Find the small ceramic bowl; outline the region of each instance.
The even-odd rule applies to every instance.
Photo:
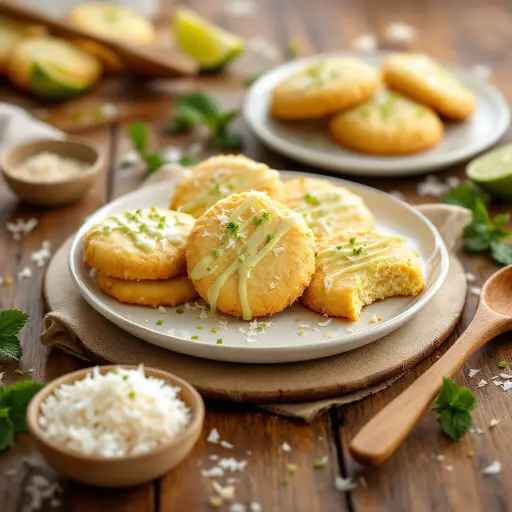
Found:
[[[104,164],[104,159],[95,148],[88,144],[82,142],[71,140],[37,139],[14,146],[3,155],[0,163],[3,176],[9,187],[21,200],[34,204],[44,206],[60,206],[73,203],[80,199],[97,179]],[[55,153],[64,157],[73,158],[91,164],[81,175],[60,180],[44,181],[25,180],[17,174],[13,174],[12,170],[23,163],[26,159],[44,151]]]
[[[61,385],[70,384],[85,377],[86,373],[91,372],[92,368],[77,371],[63,376],[47,384],[31,401],[27,409],[27,427],[37,447],[50,465],[68,478],[90,485],[111,488],[119,488],[139,485],[160,477],[176,466],[189,454],[199,438],[203,426],[205,410],[201,396],[190,384],[174,375],[161,370],[145,367],[145,374],[165,381],[171,385],[181,389],[180,397],[191,410],[191,421],[184,433],[146,453],[130,456],[111,458],[85,455],[55,443],[46,437],[38,422],[42,403]],[[116,368],[136,369],[136,366],[120,365],[100,366],[102,375]]]

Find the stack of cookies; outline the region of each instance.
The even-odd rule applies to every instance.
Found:
[[[365,63],[354,59],[336,58],[321,59],[288,77],[273,89],[270,112],[273,117],[287,121],[329,118],[329,131],[333,140],[349,148],[366,153],[385,155],[406,154],[424,150],[433,146],[443,137],[444,129],[440,116],[452,120],[465,120],[475,109],[475,95],[446,70],[427,56],[420,54],[396,54],[386,58],[380,71]]]
[[[121,302],[155,307],[162,306],[175,306],[194,299],[197,295],[193,285],[186,275],[185,249],[187,240],[196,220],[188,214],[151,207],[122,212],[106,218],[91,228],[84,237],[84,260],[96,271],[98,283],[101,290]]]
[[[357,319],[364,305],[392,295],[415,295],[424,287],[419,256],[403,245],[402,239],[373,232],[374,217],[362,198],[348,190],[321,179],[305,178],[282,182],[277,171],[243,156],[219,155],[199,164],[177,185],[170,202],[170,209],[146,208],[110,216],[91,228],[84,238],[85,261],[95,269],[100,289],[120,301],[147,306],[175,306],[193,299],[198,294],[208,303],[213,314],[217,310],[247,320],[280,312],[301,297],[306,307],[323,314]]]

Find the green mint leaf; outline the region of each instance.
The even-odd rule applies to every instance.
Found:
[[[455,399],[451,404],[453,408],[464,411],[469,411],[473,410],[476,406],[476,398],[469,389],[465,387],[458,388],[458,393]]]
[[[14,440],[14,428],[11,420],[9,417],[9,410],[6,408],[0,408],[0,451],[4,451],[12,445]]]
[[[216,127],[215,131],[226,129],[229,124],[230,123],[239,115],[239,111],[237,110],[230,110],[232,111],[227,111],[222,113],[217,116],[216,121]]]
[[[224,130],[219,131],[219,132],[212,134],[211,141],[212,145],[215,147],[227,149],[233,149],[237,150],[243,148],[245,143],[243,137],[239,134],[231,132]]]
[[[474,210],[477,198],[483,198],[483,194],[478,190],[472,186],[464,184],[458,186],[451,189],[444,199],[445,203],[464,207],[472,211]]]
[[[176,117],[167,123],[163,127],[163,131],[169,134],[182,133],[187,131],[194,125],[183,118]]]
[[[473,253],[485,251],[489,250],[492,239],[492,231],[487,224],[473,222],[464,228],[463,235],[463,245],[465,250]]]
[[[454,440],[458,440],[468,432],[472,424],[472,419],[470,411],[477,406],[475,397],[470,390],[464,387],[460,387],[451,379],[447,377],[443,377],[443,383],[442,388],[435,402],[435,407],[432,409],[439,414],[438,420],[441,426],[442,432]]]
[[[441,410],[445,408],[450,407],[452,403],[457,397],[459,388],[455,382],[451,379],[447,377],[443,377],[443,383],[442,388],[435,402],[436,406],[435,410]]]
[[[149,141],[149,134],[147,125],[138,121],[133,123],[129,127],[129,132],[132,144],[139,152],[143,152],[147,149]]]
[[[504,214],[500,214],[495,216],[493,219],[495,226],[500,227],[507,225],[509,223],[511,216],[508,212]]]
[[[157,152],[152,153],[144,154],[143,157],[146,164],[147,170],[150,174],[157,170],[167,162],[162,155]]]
[[[9,358],[19,361],[22,355],[22,349],[19,340],[17,336],[0,336],[0,357]]]
[[[478,222],[489,225],[491,224],[490,218],[486,206],[481,197],[477,197],[474,204],[473,213],[473,221]]]
[[[26,409],[30,401],[35,394],[44,387],[44,384],[28,380],[18,382],[9,387],[0,401],[0,407],[9,409],[9,417],[12,423],[15,432],[26,432]]]
[[[438,420],[440,424],[442,432],[453,440],[457,441],[458,440],[468,433],[472,425],[472,418],[469,411],[463,411],[456,409],[445,409],[440,414]]]
[[[22,353],[22,349],[18,337],[18,333],[24,326],[29,316],[27,313],[17,310],[5,310],[0,312],[0,357],[5,357],[20,360]]]
[[[209,94],[197,91],[197,92],[188,93],[180,96],[177,101],[177,110],[180,111],[187,110],[193,111],[204,116],[218,117],[222,110],[217,100]]]
[[[197,160],[193,156],[186,154],[182,154],[182,155],[179,160],[179,164],[185,167],[189,167],[194,165],[197,164]]]
[[[0,336],[4,336],[17,335],[22,328],[24,327],[29,316],[28,314],[22,311],[18,310],[5,310],[0,312]]]
[[[498,240],[493,240],[490,245],[491,251],[491,255],[496,262],[503,265],[508,265],[512,264],[512,243],[505,243]]]

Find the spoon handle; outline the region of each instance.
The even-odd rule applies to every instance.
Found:
[[[441,359],[422,375],[407,389],[384,408],[363,427],[351,442],[350,451],[353,457],[362,464],[372,466],[378,466],[389,458],[396,450],[437,395],[442,385],[442,377],[452,375],[474,352],[488,341],[505,330],[507,326],[500,318],[482,303],[473,320],[461,337],[457,340]]]

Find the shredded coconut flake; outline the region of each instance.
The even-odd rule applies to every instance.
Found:
[[[18,280],[27,279],[31,277],[32,277],[32,273],[31,269],[27,266],[26,266],[19,272],[18,273]]]
[[[229,485],[225,487],[224,487],[216,481],[214,480],[212,483],[213,488],[218,495],[224,500],[230,501],[234,499],[235,493],[235,488],[233,485]]]
[[[326,321],[322,322],[317,322],[317,324],[319,327],[323,327],[327,326],[332,322],[332,318],[328,318]]]
[[[230,458],[223,458],[218,461],[218,466],[225,470],[233,472],[239,472],[244,471],[248,461],[242,460],[239,461],[232,457]]]
[[[221,446],[228,449],[233,449],[234,447],[234,445],[230,443],[226,442],[228,441],[221,440],[220,443]]]
[[[101,375],[99,367],[95,367],[86,377],[69,385],[62,385],[42,403],[39,424],[46,436],[54,442],[81,453],[109,458],[145,453],[183,433],[190,421],[190,411],[179,397],[180,390],[167,384],[163,380],[145,376],[143,365],[136,370],[117,369]]]
[[[468,288],[470,289],[469,290],[470,294],[477,296],[479,296],[481,292],[481,288],[480,287],[472,286]]]
[[[497,426],[500,422],[500,420],[495,418],[490,419],[489,428],[493,428]]]
[[[468,376],[468,377],[472,378],[473,377],[481,371],[478,369],[470,369]]]
[[[167,312],[166,308],[162,306],[159,306],[158,308],[158,312],[164,314],[168,313]]]
[[[252,52],[257,53],[271,60],[277,60],[279,57],[279,53],[276,47],[272,45],[269,41],[265,39],[260,37],[256,37],[249,40],[247,44],[247,48]]]
[[[482,387],[483,387],[489,383],[484,379],[481,379],[477,385],[477,387],[481,388]]]
[[[468,282],[475,282],[477,278],[476,277],[473,273],[469,272],[468,271],[465,275]]]
[[[374,35],[370,34],[364,34],[357,37],[352,41],[350,45],[352,49],[364,53],[370,53],[374,52],[377,48],[377,39]]]
[[[220,440],[220,436],[217,429],[215,428],[213,428],[210,432],[207,438],[207,442],[215,444],[218,444]]]
[[[199,319],[203,320],[208,318],[208,314],[207,314],[205,309],[201,309],[201,311],[199,315]]]
[[[292,447],[286,442],[285,441],[282,445],[282,451],[285,452],[290,452],[292,451]]]
[[[495,475],[500,473],[501,471],[501,465],[500,461],[497,460],[493,462],[490,465],[483,469],[482,473],[485,475]]]
[[[408,24],[400,22],[396,22],[390,24],[386,27],[385,36],[388,41],[395,43],[404,44],[411,43],[416,38],[417,34],[417,29],[414,27]]]
[[[276,256],[282,252],[286,251],[284,247],[278,247],[274,249],[273,250],[274,256]]]
[[[474,74],[483,79],[486,80],[490,79],[492,75],[492,69],[488,66],[481,64],[477,64],[473,66],[472,70]]]
[[[213,478],[220,477],[224,476],[224,472],[223,469],[217,466],[215,466],[210,469],[206,470],[201,470],[201,475],[204,477],[209,478]]]
[[[443,183],[437,176],[433,175],[428,175],[425,180],[421,182],[417,185],[417,189],[418,193],[421,197],[429,196],[436,197],[442,197],[447,194],[451,187],[448,183]]]
[[[224,9],[227,14],[236,17],[250,17],[256,14],[257,8],[257,4],[252,0],[224,0]]]
[[[336,477],[334,484],[336,490],[340,492],[348,492],[356,488],[357,484],[353,482],[351,478]]]

